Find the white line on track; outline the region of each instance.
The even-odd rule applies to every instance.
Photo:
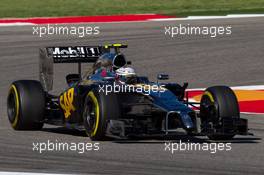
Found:
[[[231,15],[221,16],[191,16],[180,18],[169,18],[155,19],[151,19],[148,21],[169,21],[186,20],[196,20],[213,19],[221,19],[238,18],[242,18],[259,17],[264,17],[264,14],[229,14]]]
[[[0,175],[75,175],[73,174],[61,174],[47,173],[40,173],[26,172],[0,172]]]
[[[241,112],[242,114],[255,115],[263,115],[263,113],[249,112]]]
[[[23,26],[32,25],[36,25],[32,23],[28,23],[18,22],[16,23],[0,23],[0,27],[3,26]]]

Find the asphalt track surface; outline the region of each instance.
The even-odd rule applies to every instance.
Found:
[[[33,150],[32,142],[58,141],[65,142],[90,142],[89,138],[83,133],[46,125],[42,131],[14,131],[8,122],[6,111],[6,97],[9,85],[12,81],[20,79],[38,79],[38,48],[55,45],[93,45],[117,42],[127,43],[130,47],[124,51],[128,59],[132,61],[134,66],[139,74],[144,74],[154,79],[156,74],[162,72],[168,72],[171,77],[170,81],[183,82],[188,81],[191,88],[197,88],[220,84],[224,84],[232,86],[243,85],[255,85],[264,83],[264,36],[263,32],[264,24],[264,18],[258,18],[228,19],[160,22],[99,24],[101,33],[97,36],[91,36],[83,38],[63,36],[48,36],[40,38],[32,34],[32,26],[0,27],[0,97],[1,101],[0,110],[0,171],[46,172],[59,173],[106,174],[264,174],[264,146],[263,142],[264,134],[264,120],[263,115],[242,115],[249,120],[249,127],[255,135],[246,137],[238,136],[231,142],[232,151],[219,151],[213,154],[208,151],[176,151],[172,154],[164,150],[164,142],[163,138],[144,140],[100,142],[100,151],[92,151],[79,154],[73,151],[63,152],[45,152],[41,154]],[[202,26],[211,26],[232,25],[232,35],[213,38],[206,36],[184,36],[172,38],[164,35],[164,26],[174,26],[180,23]],[[75,72],[77,66],[68,64],[55,66],[55,78],[54,93],[64,89],[65,85],[64,75],[68,72]],[[192,138],[180,136],[172,139],[171,142],[189,142],[209,142],[205,137]]]

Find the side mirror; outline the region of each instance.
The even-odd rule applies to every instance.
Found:
[[[188,86],[188,82],[184,82],[183,86],[181,87],[185,90],[186,90]]]
[[[168,80],[169,79],[169,75],[167,74],[158,74],[157,77],[158,80]]]

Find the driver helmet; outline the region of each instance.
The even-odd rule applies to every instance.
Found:
[[[113,59],[113,64],[112,62],[113,66],[113,70],[116,71],[118,69],[127,65],[127,62],[125,56],[122,54],[118,54],[116,55],[115,55]]]
[[[137,82],[136,80],[137,80],[136,74],[134,69],[130,67],[122,67],[116,70],[116,72],[117,79],[120,83],[125,84],[133,84]]]

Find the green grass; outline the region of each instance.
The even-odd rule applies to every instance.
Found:
[[[154,13],[179,16],[200,15],[221,15],[233,13],[264,13],[264,0],[0,0],[0,17],[30,17],[53,16],[74,16],[97,15],[129,14],[138,13]]]

